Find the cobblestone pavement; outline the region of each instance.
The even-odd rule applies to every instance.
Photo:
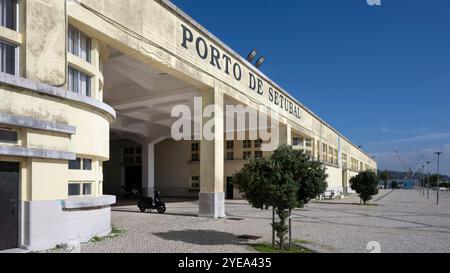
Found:
[[[357,252],[368,253],[368,243],[374,241],[381,247],[381,252],[450,252],[450,193],[441,193],[441,206],[435,206],[435,192],[431,192],[429,201],[416,190],[398,190],[396,191],[382,191],[374,199],[374,206],[359,206],[359,199],[355,196],[340,200],[313,202],[303,209],[294,210],[292,219],[293,220],[293,239],[309,241],[303,245],[319,252]],[[115,227],[125,231],[116,238],[106,238],[99,241],[82,244],[80,252],[187,252],[196,253],[219,252],[251,252],[247,244],[257,242],[271,242],[271,211],[264,211],[253,209],[244,201],[231,201],[226,204],[228,219],[205,219],[196,217],[198,206],[196,201],[168,203],[168,213],[161,215],[154,213],[140,213],[135,206],[115,207],[112,213],[112,220]],[[254,235],[263,237],[256,241],[237,239],[241,235]]]

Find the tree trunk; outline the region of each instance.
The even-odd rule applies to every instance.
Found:
[[[291,214],[292,210],[290,208],[289,211],[289,250],[292,250],[292,223]]]
[[[275,223],[275,225],[277,233],[277,237],[279,238],[279,242],[280,250],[284,250],[284,241],[286,234],[288,231],[288,229],[286,225],[286,221],[288,217],[288,213],[286,210],[282,209],[277,209],[277,214],[279,218],[279,222]]]
[[[272,212],[272,247],[275,248],[275,210],[273,207]]]

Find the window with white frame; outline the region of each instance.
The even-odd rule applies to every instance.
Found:
[[[293,146],[303,146],[303,140],[304,142],[303,138],[295,137],[293,139]]]
[[[305,147],[312,148],[312,139],[305,139]]]
[[[347,163],[348,165],[347,161],[348,159],[347,154],[343,153],[342,154],[342,167],[343,169],[347,169],[348,166]]]
[[[13,75],[17,75],[18,69],[18,47],[9,43],[2,41],[0,41],[0,67],[1,65],[0,71],[4,73],[7,73]]]
[[[327,162],[328,158],[328,148],[326,144],[323,144],[322,151],[322,158],[323,162]]]
[[[77,93],[84,96],[91,96],[91,77],[85,73],[79,70],[69,66],[68,73],[68,90],[72,92]]]
[[[82,32],[72,26],[69,26],[68,37],[68,51],[74,55],[77,56],[85,61],[90,63],[91,61],[91,39],[86,35]]]
[[[17,29],[17,10],[18,12],[17,5],[18,4],[17,0],[0,0],[0,25],[2,26],[16,31]]]
[[[93,194],[92,187],[93,183],[91,182],[69,182],[68,189],[68,194],[70,197],[85,196],[92,196]]]
[[[69,171],[70,170],[76,170],[91,171],[92,169],[92,161],[91,159],[87,159],[77,158],[74,160],[70,160],[68,164]]]

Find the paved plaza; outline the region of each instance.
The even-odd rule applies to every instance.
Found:
[[[368,253],[368,242],[380,247],[381,252],[450,252],[450,193],[441,193],[441,205],[435,206],[435,192],[430,192],[430,200],[423,196],[416,190],[397,190],[395,191],[382,191],[374,199],[371,206],[360,206],[358,197],[354,196],[341,200],[315,202],[293,212],[293,239],[305,241],[304,246],[319,252],[349,252]],[[124,231],[119,236],[82,244],[81,251],[89,253],[96,252],[104,253],[113,252],[165,252],[187,252],[192,253],[223,252],[227,253],[240,252],[252,252],[247,244],[258,242],[271,242],[271,211],[264,211],[253,209],[244,201],[229,201],[226,205],[228,219],[207,219],[195,217],[198,208],[197,201],[169,202],[167,213],[163,215],[152,213],[142,213],[134,206],[113,207],[112,217],[113,226]],[[253,235],[263,237],[255,241],[239,239],[240,235]]]

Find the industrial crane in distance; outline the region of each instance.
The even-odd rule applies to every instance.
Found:
[[[395,151],[395,153],[401,164],[406,173],[405,179],[413,179],[418,170],[419,170],[420,166],[421,165],[424,158],[424,156],[421,156],[421,159],[414,170],[414,172],[410,167],[408,168],[405,163],[405,162],[400,155],[399,151]]]

